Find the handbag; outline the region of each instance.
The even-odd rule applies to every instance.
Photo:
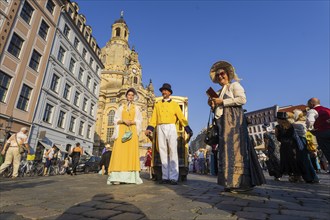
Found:
[[[128,130],[126,130],[121,140],[123,144],[124,143],[128,141],[132,138],[132,134],[133,134],[131,130],[130,126],[126,126],[128,127]]]
[[[217,125],[215,123],[213,115],[212,110],[210,110],[209,118],[208,120],[207,127],[204,140],[204,143],[210,146],[217,145],[219,142],[219,133]],[[211,117],[212,115],[212,121],[210,125],[210,122]]]

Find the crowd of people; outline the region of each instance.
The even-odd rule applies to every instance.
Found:
[[[320,109],[320,102],[317,98],[308,99],[308,109],[304,110],[295,109],[293,112],[277,112],[277,120],[278,124],[273,132],[268,125],[264,125],[265,132],[264,137],[266,150],[265,151],[268,158],[266,161],[267,169],[270,175],[274,176],[275,180],[279,180],[284,175],[288,175],[290,183],[291,182],[319,183],[319,178],[317,174],[321,172],[321,164],[323,169],[329,172],[328,162],[327,153],[330,146],[329,144],[330,136],[330,109],[322,107],[322,111],[316,111],[315,108]],[[318,113],[311,116],[310,114],[314,111]]]
[[[263,153],[265,160],[265,166],[261,166],[257,154],[247,130],[248,123],[245,117],[243,106],[247,101],[245,91],[237,75],[234,67],[228,61],[218,61],[212,65],[209,74],[212,82],[220,86],[219,90],[212,96],[208,97],[208,104],[214,115],[214,122],[217,129],[216,144],[207,150],[201,148],[189,157],[189,169],[193,172],[217,175],[217,183],[224,187],[224,192],[239,193],[252,190],[256,187],[266,183],[262,168],[266,167],[269,173],[276,181],[280,181],[283,175],[288,175],[291,182],[319,183],[318,173],[326,164],[324,160],[330,160],[330,109],[320,105],[320,101],[316,98],[308,100],[308,110],[304,111],[297,109],[292,112],[278,112],[276,116],[278,125],[274,129],[268,124],[263,125],[265,149]],[[112,151],[110,145],[106,145],[100,162],[101,174],[108,175],[107,184],[111,185],[126,184],[142,184],[143,182],[140,176],[139,137],[142,132],[142,115],[140,107],[135,103],[138,99],[138,92],[133,88],[129,88],[125,93],[126,101],[117,110],[114,117],[115,128],[112,137],[113,142]],[[177,185],[179,180],[178,137],[176,122],[180,123],[189,138],[194,134],[178,104],[170,98],[173,93],[171,84],[165,83],[160,89],[163,99],[155,103],[152,115],[144,134],[154,141],[160,156],[162,176],[159,184]],[[4,162],[0,168],[0,173],[12,163],[14,168],[13,178],[17,177],[17,172],[20,159],[20,147],[23,146],[29,151],[27,140],[27,128],[22,128],[20,132],[11,136],[0,154],[7,155]],[[75,175],[79,159],[84,153],[78,142],[65,159],[64,164],[68,171],[71,162],[73,167],[68,174]],[[47,175],[51,163],[60,152],[55,145],[44,153],[44,175]],[[153,151],[148,147],[144,163],[152,179],[151,164]],[[321,152],[324,156],[320,158]]]

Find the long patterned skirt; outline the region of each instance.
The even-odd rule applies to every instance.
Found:
[[[216,120],[218,126],[220,130],[219,144],[218,149],[218,184],[228,188],[247,188],[266,183],[262,170],[258,161],[256,153],[249,139],[248,135],[246,119],[245,119],[242,107],[225,107],[221,118]]]

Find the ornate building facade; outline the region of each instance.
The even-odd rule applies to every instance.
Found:
[[[94,155],[100,155],[101,152],[106,143],[112,144],[111,139],[110,139],[114,131],[114,118],[115,112],[121,104],[125,103],[126,99],[125,94],[128,88],[134,87],[138,94],[139,98],[135,103],[141,108],[143,119],[142,128],[146,127],[151,116],[155,99],[154,90],[151,80],[148,86],[144,87],[142,80],[142,67],[138,58],[138,54],[133,47],[131,48],[128,42],[130,33],[122,13],[120,19],[116,20],[112,26],[112,32],[111,39],[107,42],[106,46],[101,49],[101,59],[104,65],[104,68],[101,73],[101,82],[98,106],[97,118],[94,142]],[[139,139],[140,147],[150,145],[149,140],[145,135],[141,134]]]

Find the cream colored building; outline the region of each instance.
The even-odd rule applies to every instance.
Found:
[[[78,141],[86,154],[92,154],[93,150],[94,134],[99,90],[101,78],[100,77],[103,66],[101,59],[101,51],[92,33],[92,27],[88,25],[86,17],[79,12],[79,5],[74,2],[67,2],[61,13],[58,23],[57,29],[43,82],[42,89],[39,95],[39,99],[30,132],[30,138],[29,142],[32,147],[36,149],[36,152],[40,152],[43,147],[48,148],[51,146],[56,145],[62,152],[67,153]]]
[[[151,80],[148,86],[144,87],[142,81],[142,67],[138,58],[138,54],[133,47],[131,48],[129,44],[129,30],[122,14],[120,19],[116,20],[112,26],[112,32],[111,39],[107,42],[106,46],[101,49],[101,59],[105,67],[101,73],[101,82],[98,106],[97,118],[94,142],[94,154],[99,155],[106,143],[112,143],[110,139],[114,130],[114,115],[119,106],[126,101],[125,94],[128,88],[132,87],[135,88],[138,94],[139,98],[136,104],[141,108],[143,119],[142,127],[146,128],[152,113],[155,95],[154,94],[154,90]],[[150,141],[142,133],[139,140],[142,152],[144,146],[150,145]]]
[[[51,49],[61,9],[64,4],[65,0],[38,0],[34,1],[30,0],[4,0],[0,2],[0,38],[0,84],[0,142],[4,141],[4,137],[13,132],[17,132],[23,126],[30,127],[36,107],[43,79]]]

